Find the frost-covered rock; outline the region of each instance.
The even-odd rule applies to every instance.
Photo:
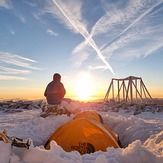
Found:
[[[16,101],[4,101],[0,102],[0,110],[6,112],[11,113],[18,112],[22,112],[24,109],[29,110],[36,109],[40,109],[42,106],[42,100],[36,101],[27,101],[20,100]]]

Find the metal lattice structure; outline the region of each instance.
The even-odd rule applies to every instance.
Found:
[[[122,79],[117,79],[113,78],[108,89],[104,99],[104,102],[111,100],[113,100],[116,102],[122,102],[120,101],[135,103],[141,102],[144,103],[155,103],[153,99],[147,89],[141,77],[139,77],[129,76],[129,77]]]

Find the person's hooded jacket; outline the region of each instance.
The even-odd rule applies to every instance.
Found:
[[[66,93],[66,91],[63,84],[62,84],[60,80],[61,80],[61,78],[60,74],[56,74],[58,73],[54,74],[53,79],[53,81],[52,81],[48,84],[44,93],[44,95],[47,99],[48,104],[56,105],[60,104],[63,99],[63,98]]]

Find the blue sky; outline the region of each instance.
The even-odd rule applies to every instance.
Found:
[[[106,92],[112,78],[124,78],[130,76],[137,76],[142,78],[152,96],[156,96],[163,97],[163,53],[163,0],[95,0],[23,0],[19,1],[13,0],[0,0],[0,91],[0,98],[39,98],[43,97],[43,93],[46,86],[51,80],[54,73],[58,72],[62,75],[62,79],[67,91],[67,96],[75,92],[76,87],[82,87],[79,82],[81,77],[85,75],[85,79],[89,83],[86,87],[91,87],[92,95],[100,94],[104,95]]]

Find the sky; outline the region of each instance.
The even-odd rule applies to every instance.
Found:
[[[23,0],[19,1],[13,0],[0,0],[0,99],[11,98],[20,98],[35,99],[44,98],[43,94],[47,85],[52,79],[53,74],[57,72],[61,74],[62,78],[61,80],[66,89],[66,97],[75,97],[78,99],[91,98],[104,98],[112,78],[125,78],[129,76],[141,77],[152,97],[163,97],[163,53],[163,0],[82,0]]]

